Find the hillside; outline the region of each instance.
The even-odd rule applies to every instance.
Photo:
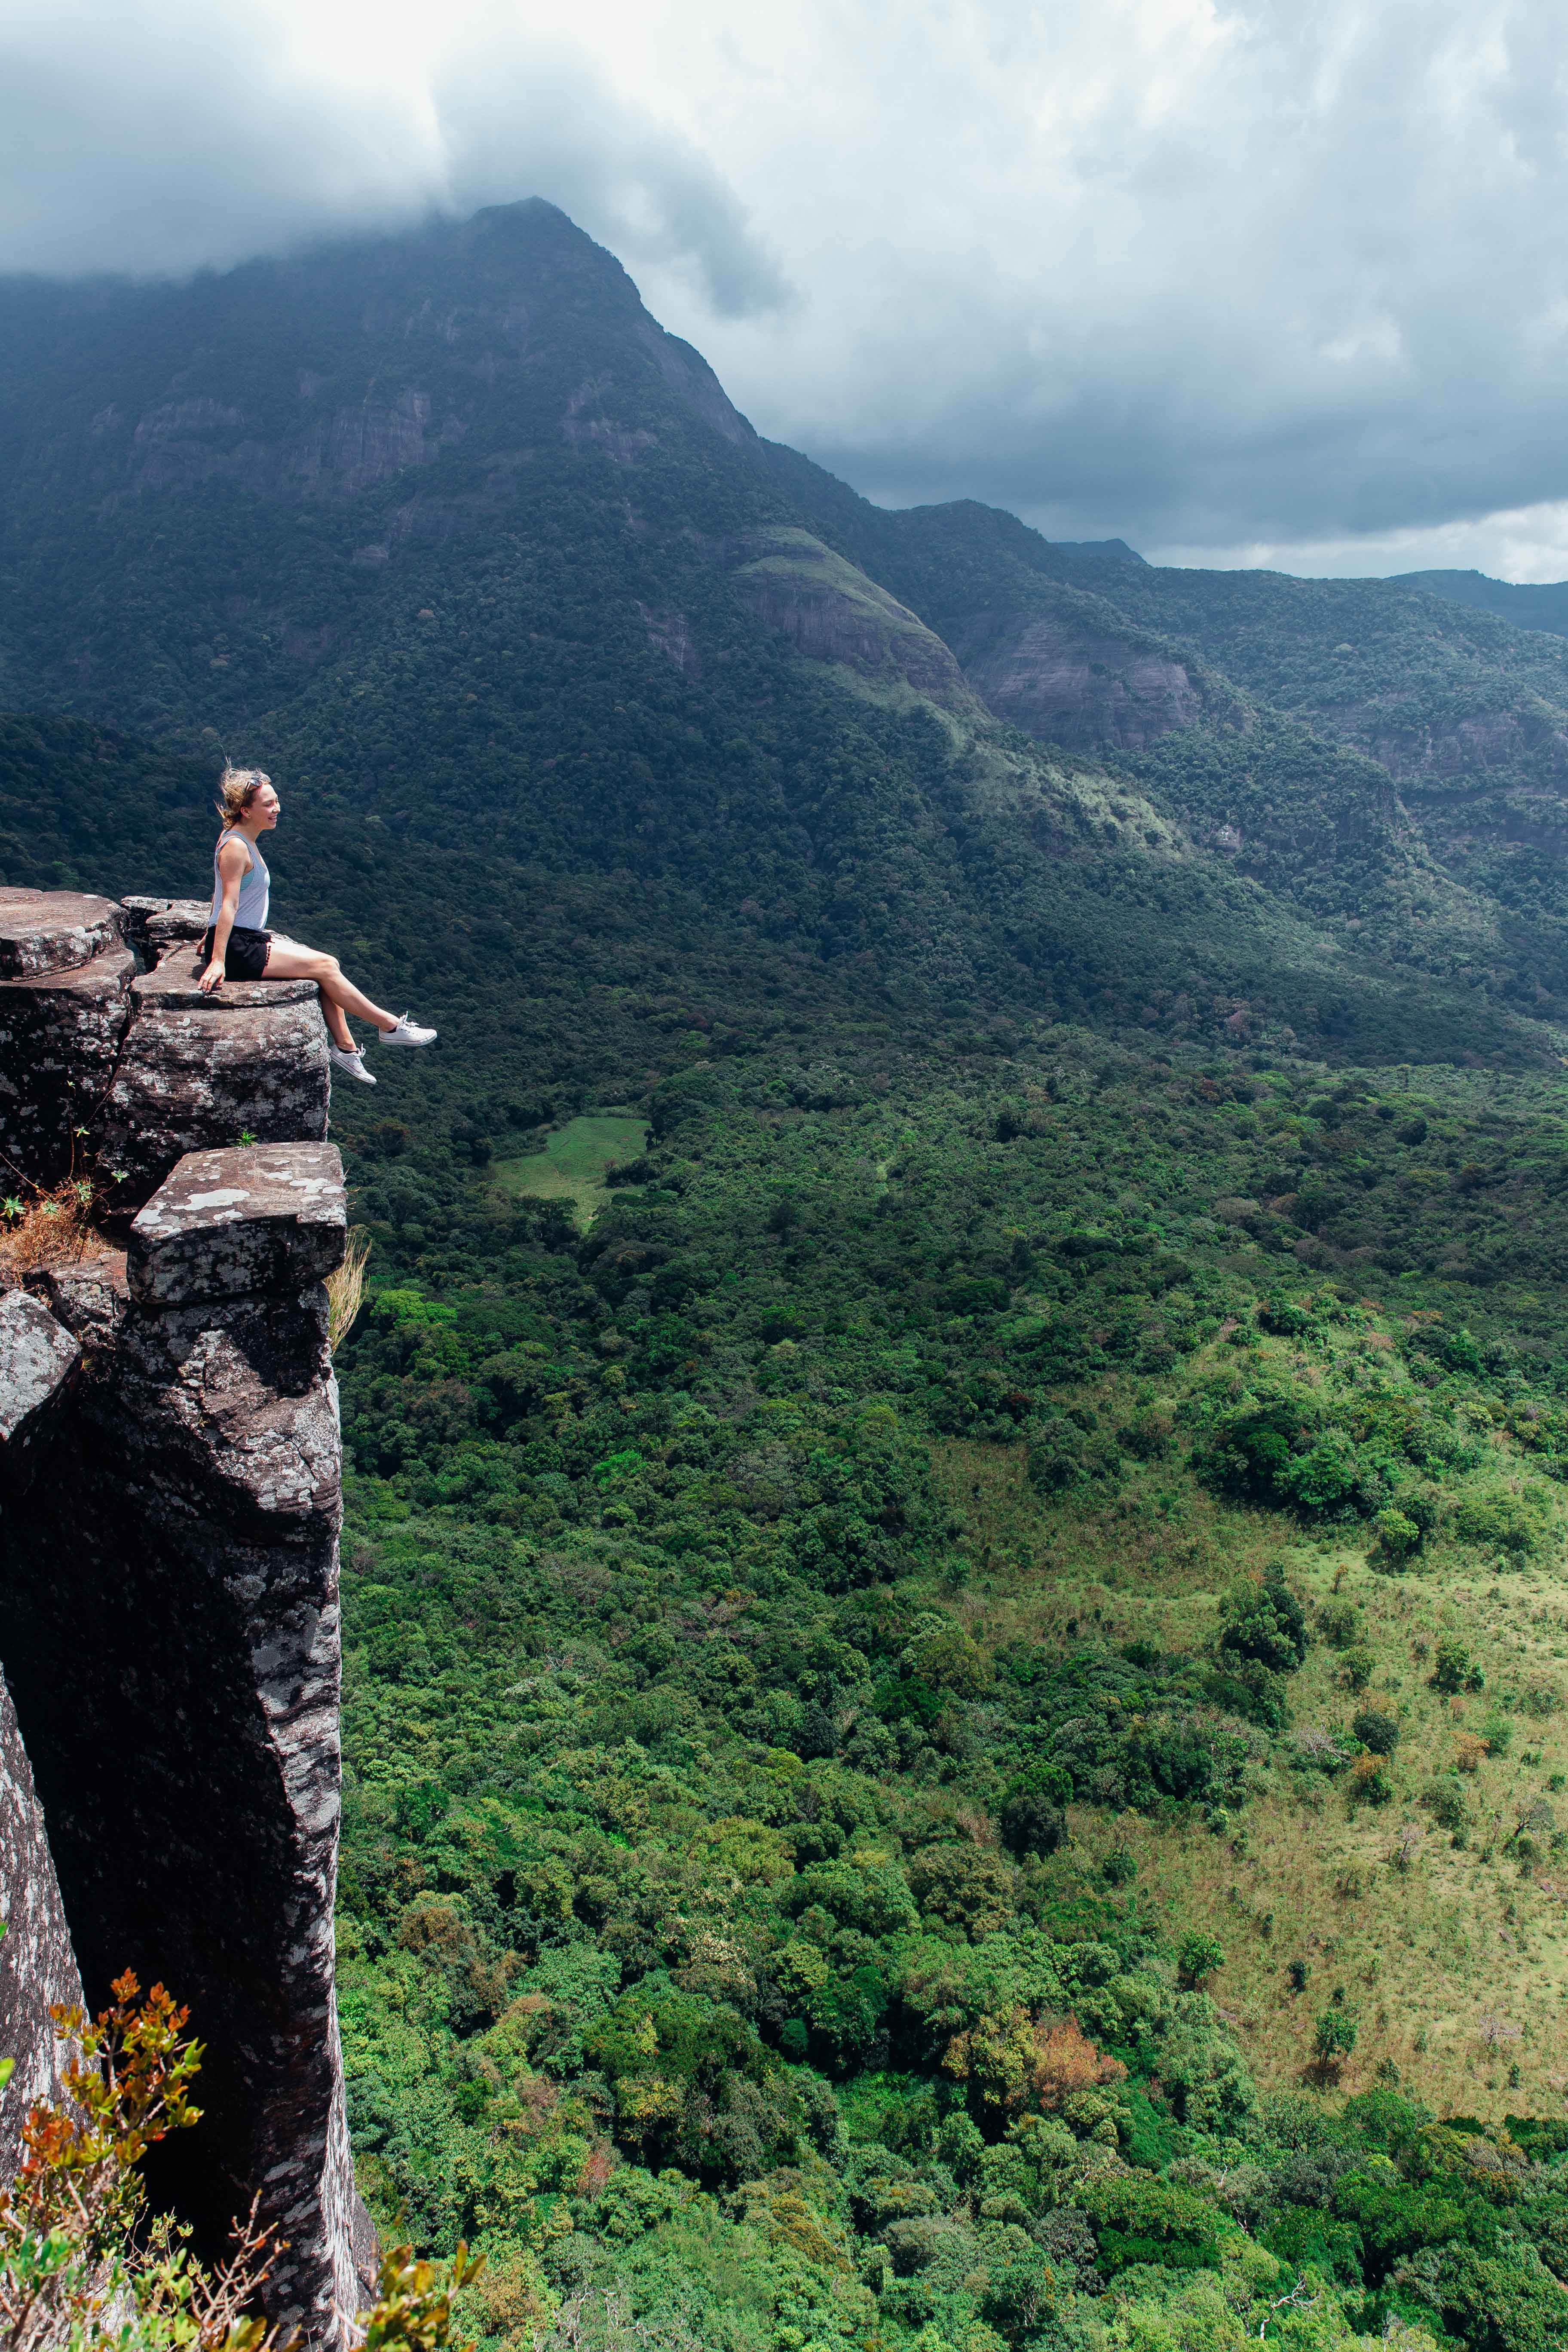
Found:
[[[1135,783],[1163,814],[1359,952],[1557,1018],[1568,976],[1560,853],[1568,822],[1568,650],[1556,639],[1394,580],[1313,581],[1259,572],[1213,572],[1065,554],[1012,517],[972,503],[880,513],[795,453],[770,446],[770,462],[819,530],[930,622],[961,656],[966,675],[994,712],[1042,743],[1069,745]]]
[[[662,333],[618,266],[546,205],[175,287],[1,289],[0,882],[186,892],[206,874],[217,748],[266,761],[283,792],[276,916],[442,1030],[430,1056],[370,1056],[380,1088],[333,1098],[372,1287],[337,1361],[348,1464],[340,2000],[359,2177],[384,2230],[489,2254],[464,2319],[489,2352],[649,2344],[677,2352],[1145,2352],[1156,2344],[1551,2352],[1568,2281],[1561,1808],[1568,1773],[1568,1261],[1560,1070],[1568,1011],[1552,777],[1568,693],[1551,640],[1399,585],[1167,572],[1119,551],[1064,550],[979,505],[888,514],[751,430],[695,353]]]
[[[1517,583],[1497,580],[1477,571],[1436,570],[1396,576],[1397,584],[1414,587],[1499,614],[1520,627],[1547,630],[1558,635],[1568,634],[1568,583]]]

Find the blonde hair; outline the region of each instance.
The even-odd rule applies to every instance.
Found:
[[[271,782],[269,776],[260,770],[226,766],[219,781],[219,798],[216,805],[225,830],[235,828],[241,823],[258,792]]]

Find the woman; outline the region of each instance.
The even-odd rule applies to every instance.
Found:
[[[429,1046],[438,1033],[379,1008],[343,977],[336,959],[270,933],[266,929],[270,877],[258,847],[258,836],[278,824],[280,803],[269,779],[260,771],[226,768],[221,779],[218,809],[224,828],[214,852],[215,884],[209,927],[204,938],[199,986],[209,994],[227,978],[247,982],[307,978],[318,982],[330,1036],[329,1052],[332,1066],[365,1084],[375,1084],[348,1026],[348,1013],[374,1024],[384,1045]]]

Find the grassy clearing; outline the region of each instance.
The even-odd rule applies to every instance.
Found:
[[[1458,1847],[1420,1803],[1421,1793],[1454,1765],[1461,1738],[1499,1719],[1497,1699],[1531,1685],[1568,1692],[1568,1575],[1557,1550],[1510,1570],[1454,1546],[1403,1576],[1378,1572],[1353,1535],[1308,1536],[1290,1518],[1218,1505],[1172,1462],[1139,1468],[1110,1505],[1045,1502],[1029,1487],[1023,1449],[943,1440],[932,1448],[938,1486],[969,1524],[970,1587],[959,1605],[982,1643],[1142,1640],[1191,1651],[1213,1640],[1221,1593],[1280,1556],[1313,1616],[1328,1601],[1358,1605],[1372,1673],[1359,1696],[1347,1685],[1344,1655],[1317,1638],[1289,1689],[1293,1724],[1344,1736],[1363,1706],[1391,1712],[1401,1726],[1388,1803],[1352,1809],[1345,1779],[1291,1769],[1288,1735],[1243,1811],[1222,1832],[1074,1808],[1074,1838],[1086,1860],[1124,1846],[1138,1863],[1137,1891],[1176,1935],[1191,1926],[1213,1934],[1227,1955],[1211,1987],[1264,2087],[1360,2090],[1392,2077],[1443,2114],[1563,2113],[1568,2101],[1568,1852],[1543,1836],[1531,1876],[1502,1847],[1521,1811],[1541,1796],[1568,1829],[1568,1796],[1549,1789],[1553,1775],[1568,1775],[1568,1710],[1540,1719],[1522,1706],[1503,1715],[1512,1740],[1462,1780],[1472,1825]],[[1357,2048],[1331,2084],[1321,2084],[1312,2063],[1313,2021],[1339,1986],[1357,2016]],[[1485,1692],[1448,1697],[1430,1687],[1431,1654],[1444,1634],[1463,1640],[1486,1676]],[[1292,1990],[1290,1961],[1306,1962],[1306,1989]]]
[[[629,1162],[644,1151],[647,1130],[646,1120],[618,1110],[582,1114],[551,1133],[542,1152],[494,1162],[494,1174],[510,1195],[570,1200],[581,1226],[587,1226],[610,1198],[605,1173],[613,1164]]]

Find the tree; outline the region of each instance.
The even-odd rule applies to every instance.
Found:
[[[1071,1775],[1060,1765],[1043,1765],[1017,1776],[1008,1784],[1001,1814],[1001,1839],[1009,1851],[1021,1858],[1028,1854],[1046,1855],[1055,1852],[1068,1833],[1064,1806],[1072,1795]]]
[[[1182,1937],[1177,1947],[1178,1979],[1184,1988],[1194,1989],[1224,1964],[1226,1956],[1224,1948],[1212,1937],[1198,1931],[1189,1931]]]
[[[1305,1613],[1299,1599],[1285,1584],[1282,1563],[1273,1561],[1258,1582],[1242,1586],[1227,1597],[1224,1604],[1226,1622],[1218,1644],[1224,1656],[1253,1662],[1276,1674],[1291,1674],[1302,1664],[1308,1644]]]
[[[1468,1649],[1455,1636],[1446,1635],[1436,1645],[1431,1685],[1439,1691],[1452,1696],[1467,1690],[1479,1690],[1483,1687],[1484,1678],[1472,1664]]]
[[[1320,2064],[1326,2068],[1334,2066],[1353,2052],[1357,2038],[1357,2025],[1353,2014],[1344,2006],[1332,2002],[1317,2018],[1314,2030],[1314,2050]]]

